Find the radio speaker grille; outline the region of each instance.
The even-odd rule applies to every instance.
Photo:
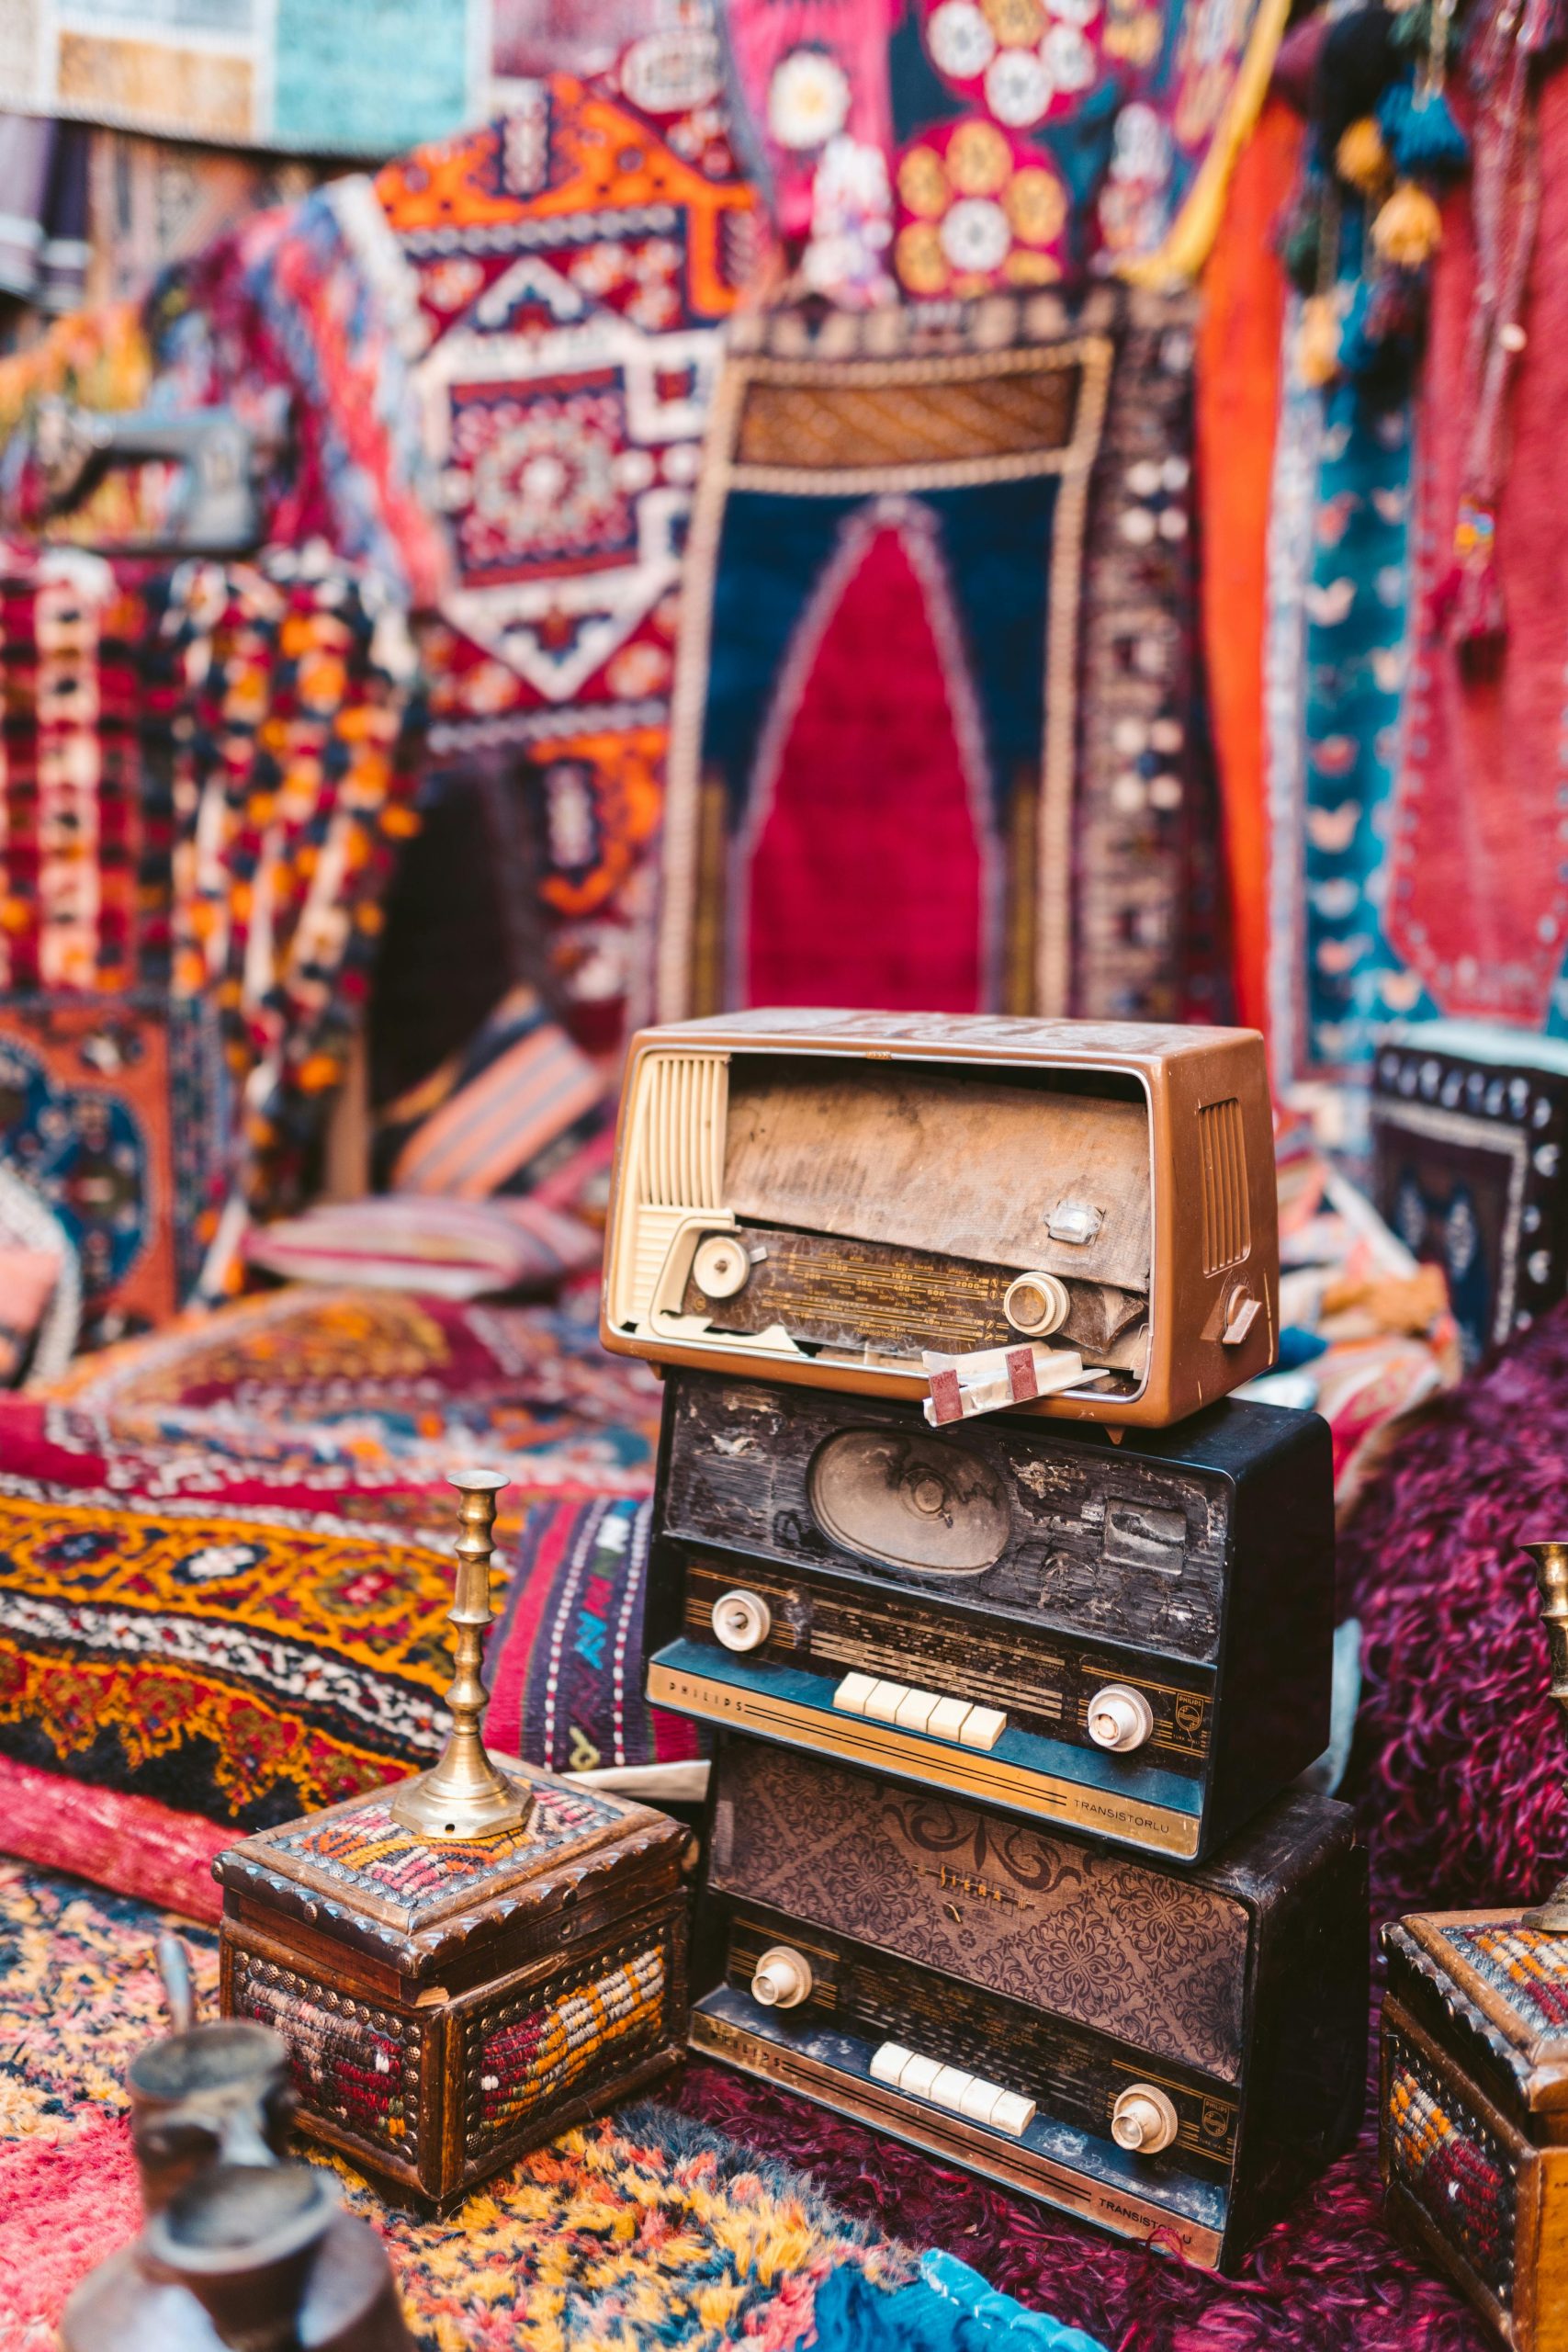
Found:
[[[728,1061],[717,1056],[660,1055],[653,1059],[647,1077],[646,1110],[641,1129],[638,1195],[643,1203],[653,1207],[717,1208],[721,1205],[728,1084]]]
[[[1203,1272],[1212,1275],[1244,1261],[1251,1249],[1243,1123],[1240,1101],[1234,1097],[1201,1106],[1198,1113],[1200,1154],[1201,1170]]]
[[[632,1114],[626,1207],[613,1252],[612,1316],[621,1325],[647,1317],[673,1238],[684,1219],[696,1212],[722,1210],[728,1082],[728,1057],[712,1053],[691,1055],[655,1053],[646,1062]]]

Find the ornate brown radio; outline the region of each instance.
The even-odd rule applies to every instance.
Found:
[[[626,1082],[609,1227],[602,1332],[607,1347],[671,1363],[929,1402],[928,1419],[945,1421],[1007,1401],[1066,1418],[1156,1427],[1174,1422],[1267,1368],[1276,1342],[1278,1273],[1271,1119],[1262,1038],[1249,1031],[957,1016],[767,1011],[649,1029],[634,1040]]]
[[[683,1713],[1186,1860],[1203,1857],[1319,1755],[1328,1742],[1334,1541],[1329,1434],[1318,1417],[1228,1399],[1171,1430],[1129,1432],[1119,1444],[1104,1431],[1000,1416],[932,1430],[913,1406],[685,1371],[668,1377],[649,1608],[649,1698]]]
[[[708,1869],[694,1965],[692,2046],[1123,2235],[1164,2241],[1203,2267],[1228,2267],[1355,2134],[1363,2105],[1368,1961],[1366,1871],[1348,1806],[1300,1793],[1277,1801],[1208,1866],[1182,1871],[813,1758],[728,1738],[716,1765]]]

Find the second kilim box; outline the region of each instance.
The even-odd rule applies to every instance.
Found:
[[[1382,1930],[1389,1984],[1382,2019],[1381,2151],[1389,2219],[1453,2280],[1511,2352],[1568,2352],[1568,1935],[1542,1931],[1512,1910],[1414,1915]]]
[[[645,1808],[534,1772],[507,1758],[504,1777],[532,1792],[532,1810],[523,1829],[481,1842],[437,1843],[399,1825],[393,1788],[254,1836],[220,1856],[213,1869],[223,1889],[221,2009],[276,2028],[290,2047],[302,2130],[416,2195],[446,2206],[520,2154],[610,2100],[635,2093],[675,2062],[686,2041],[685,1901],[680,1865],[688,1835],[678,1823]]]

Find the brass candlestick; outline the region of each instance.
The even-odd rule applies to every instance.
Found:
[[[455,1598],[448,1618],[457,1630],[454,1654],[456,1675],[446,1694],[453,1726],[438,1764],[403,1785],[390,1804],[391,1817],[401,1826],[430,1842],[483,1842],[525,1827],[532,1809],[531,1792],[504,1774],[487,1753],[480,1731],[488,1697],[480,1677],[484,1632],[499,1612],[492,1606],[490,1577],[497,1493],[509,1483],[504,1474],[477,1469],[448,1473],[448,1481],[462,1496]]]
[[[1529,1542],[1520,1546],[1532,1557],[1549,1645],[1551,1674],[1551,1693],[1559,1706],[1568,1716],[1568,1539]],[[1524,1913],[1522,1924],[1547,1933],[1568,1933],[1568,1877],[1564,1875],[1545,1903]]]

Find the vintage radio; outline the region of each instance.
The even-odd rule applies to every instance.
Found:
[[[1389,1984],[1382,2019],[1380,2143],[1389,2219],[1454,2283],[1512,2352],[1563,2352],[1568,2346],[1568,1937],[1529,1926],[1517,1910],[1503,1908],[1414,1916],[1382,1930]]]
[[[1348,1807],[1299,1792],[1276,1802],[1212,1864],[1182,1872],[807,1756],[727,1738],[716,1764],[708,1866],[694,1960],[692,2046],[1128,2237],[1158,2237],[1203,2267],[1225,2267],[1355,2135],[1364,2099],[1367,1972],[1366,1872]]]
[[[1207,1853],[1322,1752],[1329,1736],[1334,1544],[1329,1431],[1318,1417],[1227,1399],[1174,1430],[1125,1435],[1000,1417],[933,1432],[912,1406],[684,1372],[668,1375],[649,1608],[649,1696],[660,1705],[1189,1860]]]
[[[489,1578],[498,1474],[465,1470],[452,1479],[465,1493],[455,1608],[457,1674],[446,1695],[454,1727],[433,1770],[246,1838],[213,1862],[225,1899],[220,1947],[222,2014],[272,2027],[289,2048],[299,2128],[438,2207],[449,2206],[528,2148],[604,2105],[642,2088],[678,2060],[684,2048],[688,1897],[682,1869],[691,1834],[662,1814],[490,1756],[481,1742],[480,1637],[493,1616]]]
[[[1042,1414],[1154,1427],[1174,1423],[1269,1366],[1277,1326],[1277,1231],[1270,1110],[1262,1041],[1254,1032],[954,1016],[765,1011],[643,1031],[634,1041],[626,1080],[609,1223],[602,1333],[607,1347],[664,1362],[917,1400],[954,1358],[1009,1350],[996,1394],[1037,1396]]]

